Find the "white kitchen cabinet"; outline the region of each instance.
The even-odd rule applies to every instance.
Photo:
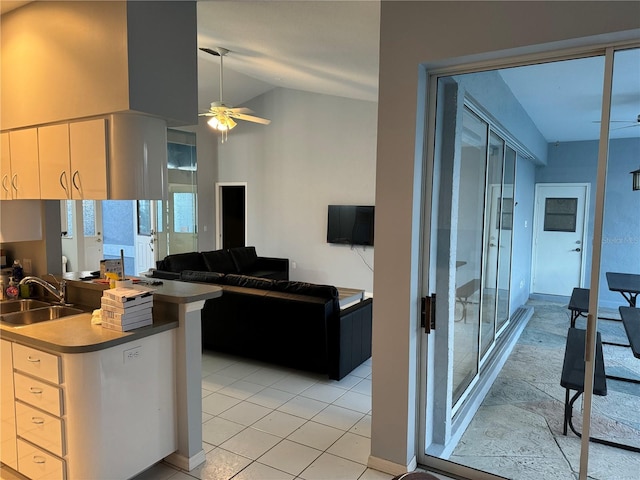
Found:
[[[42,199],[71,199],[70,180],[69,133],[68,123],[48,126],[38,128],[38,145],[40,164],[40,191]]]
[[[110,176],[109,185],[110,198],[123,200],[130,199],[160,200],[166,197],[166,190],[168,186],[167,155],[167,126],[165,120],[153,117],[136,114],[124,113],[110,115],[109,172]]]
[[[108,194],[107,159],[107,150],[106,119],[95,119],[85,121],[73,122],[69,124],[70,173],[71,187],[71,198],[78,199],[100,200],[109,198]]]
[[[132,477],[176,451],[177,445],[175,346],[177,332],[172,329],[130,342],[91,352],[57,354],[19,343],[2,340],[2,462],[31,479],[82,480],[107,480]]]
[[[13,379],[12,343],[3,339],[0,342],[0,417],[1,422],[0,433],[0,461],[16,471],[17,469],[16,433],[13,391],[14,386]]]
[[[10,153],[9,132],[4,132],[0,134],[0,144],[1,148],[0,153],[0,199],[5,200],[9,200],[13,198],[13,194],[10,183],[11,179],[11,164]]]
[[[63,376],[65,380],[65,400],[67,445],[69,456],[67,463],[67,475],[70,480],[80,479],[104,480],[133,477],[177,450],[175,348],[176,331],[173,329],[131,342],[93,352],[63,355]]]
[[[40,167],[40,190],[42,199],[87,199],[98,200],[107,198],[107,155],[106,118],[46,126],[38,128]]]
[[[38,147],[38,132],[37,128],[30,128],[28,129],[9,131],[9,150],[11,169],[11,177],[9,183],[13,199],[40,199],[40,181]]]

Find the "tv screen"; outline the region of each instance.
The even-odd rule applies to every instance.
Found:
[[[374,242],[374,206],[336,205],[328,205],[327,242],[331,243],[357,245],[366,245],[373,246]]]

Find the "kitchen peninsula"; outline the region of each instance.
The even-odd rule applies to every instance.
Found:
[[[91,324],[91,312],[19,327],[0,324],[2,352],[2,462],[31,478],[59,478],[74,479],[129,478],[163,459],[189,471],[205,460],[202,444],[201,403],[201,331],[200,312],[206,300],[222,295],[220,287],[165,280],[162,285],[154,286],[153,309],[153,325],[126,332],[113,331]],[[70,279],[67,283],[68,300],[88,312],[99,306],[104,285]],[[11,420],[4,417],[7,410],[15,412],[13,438],[6,438],[12,431]]]

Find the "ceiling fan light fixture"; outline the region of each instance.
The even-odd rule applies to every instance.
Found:
[[[216,130],[221,131],[227,131],[232,129],[238,124],[232,119],[224,115],[219,115],[217,116],[212,116],[207,122],[210,127]]]

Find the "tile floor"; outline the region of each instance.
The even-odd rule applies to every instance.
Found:
[[[341,479],[350,480],[390,480],[392,476],[366,467],[370,449],[371,407],[371,363],[370,359],[340,381],[329,380],[325,375],[317,375],[212,352],[204,351],[202,365],[203,445],[206,455],[206,463],[189,472],[178,471],[163,462],[137,476],[135,480],[222,480],[286,480],[290,479],[319,480]]]

